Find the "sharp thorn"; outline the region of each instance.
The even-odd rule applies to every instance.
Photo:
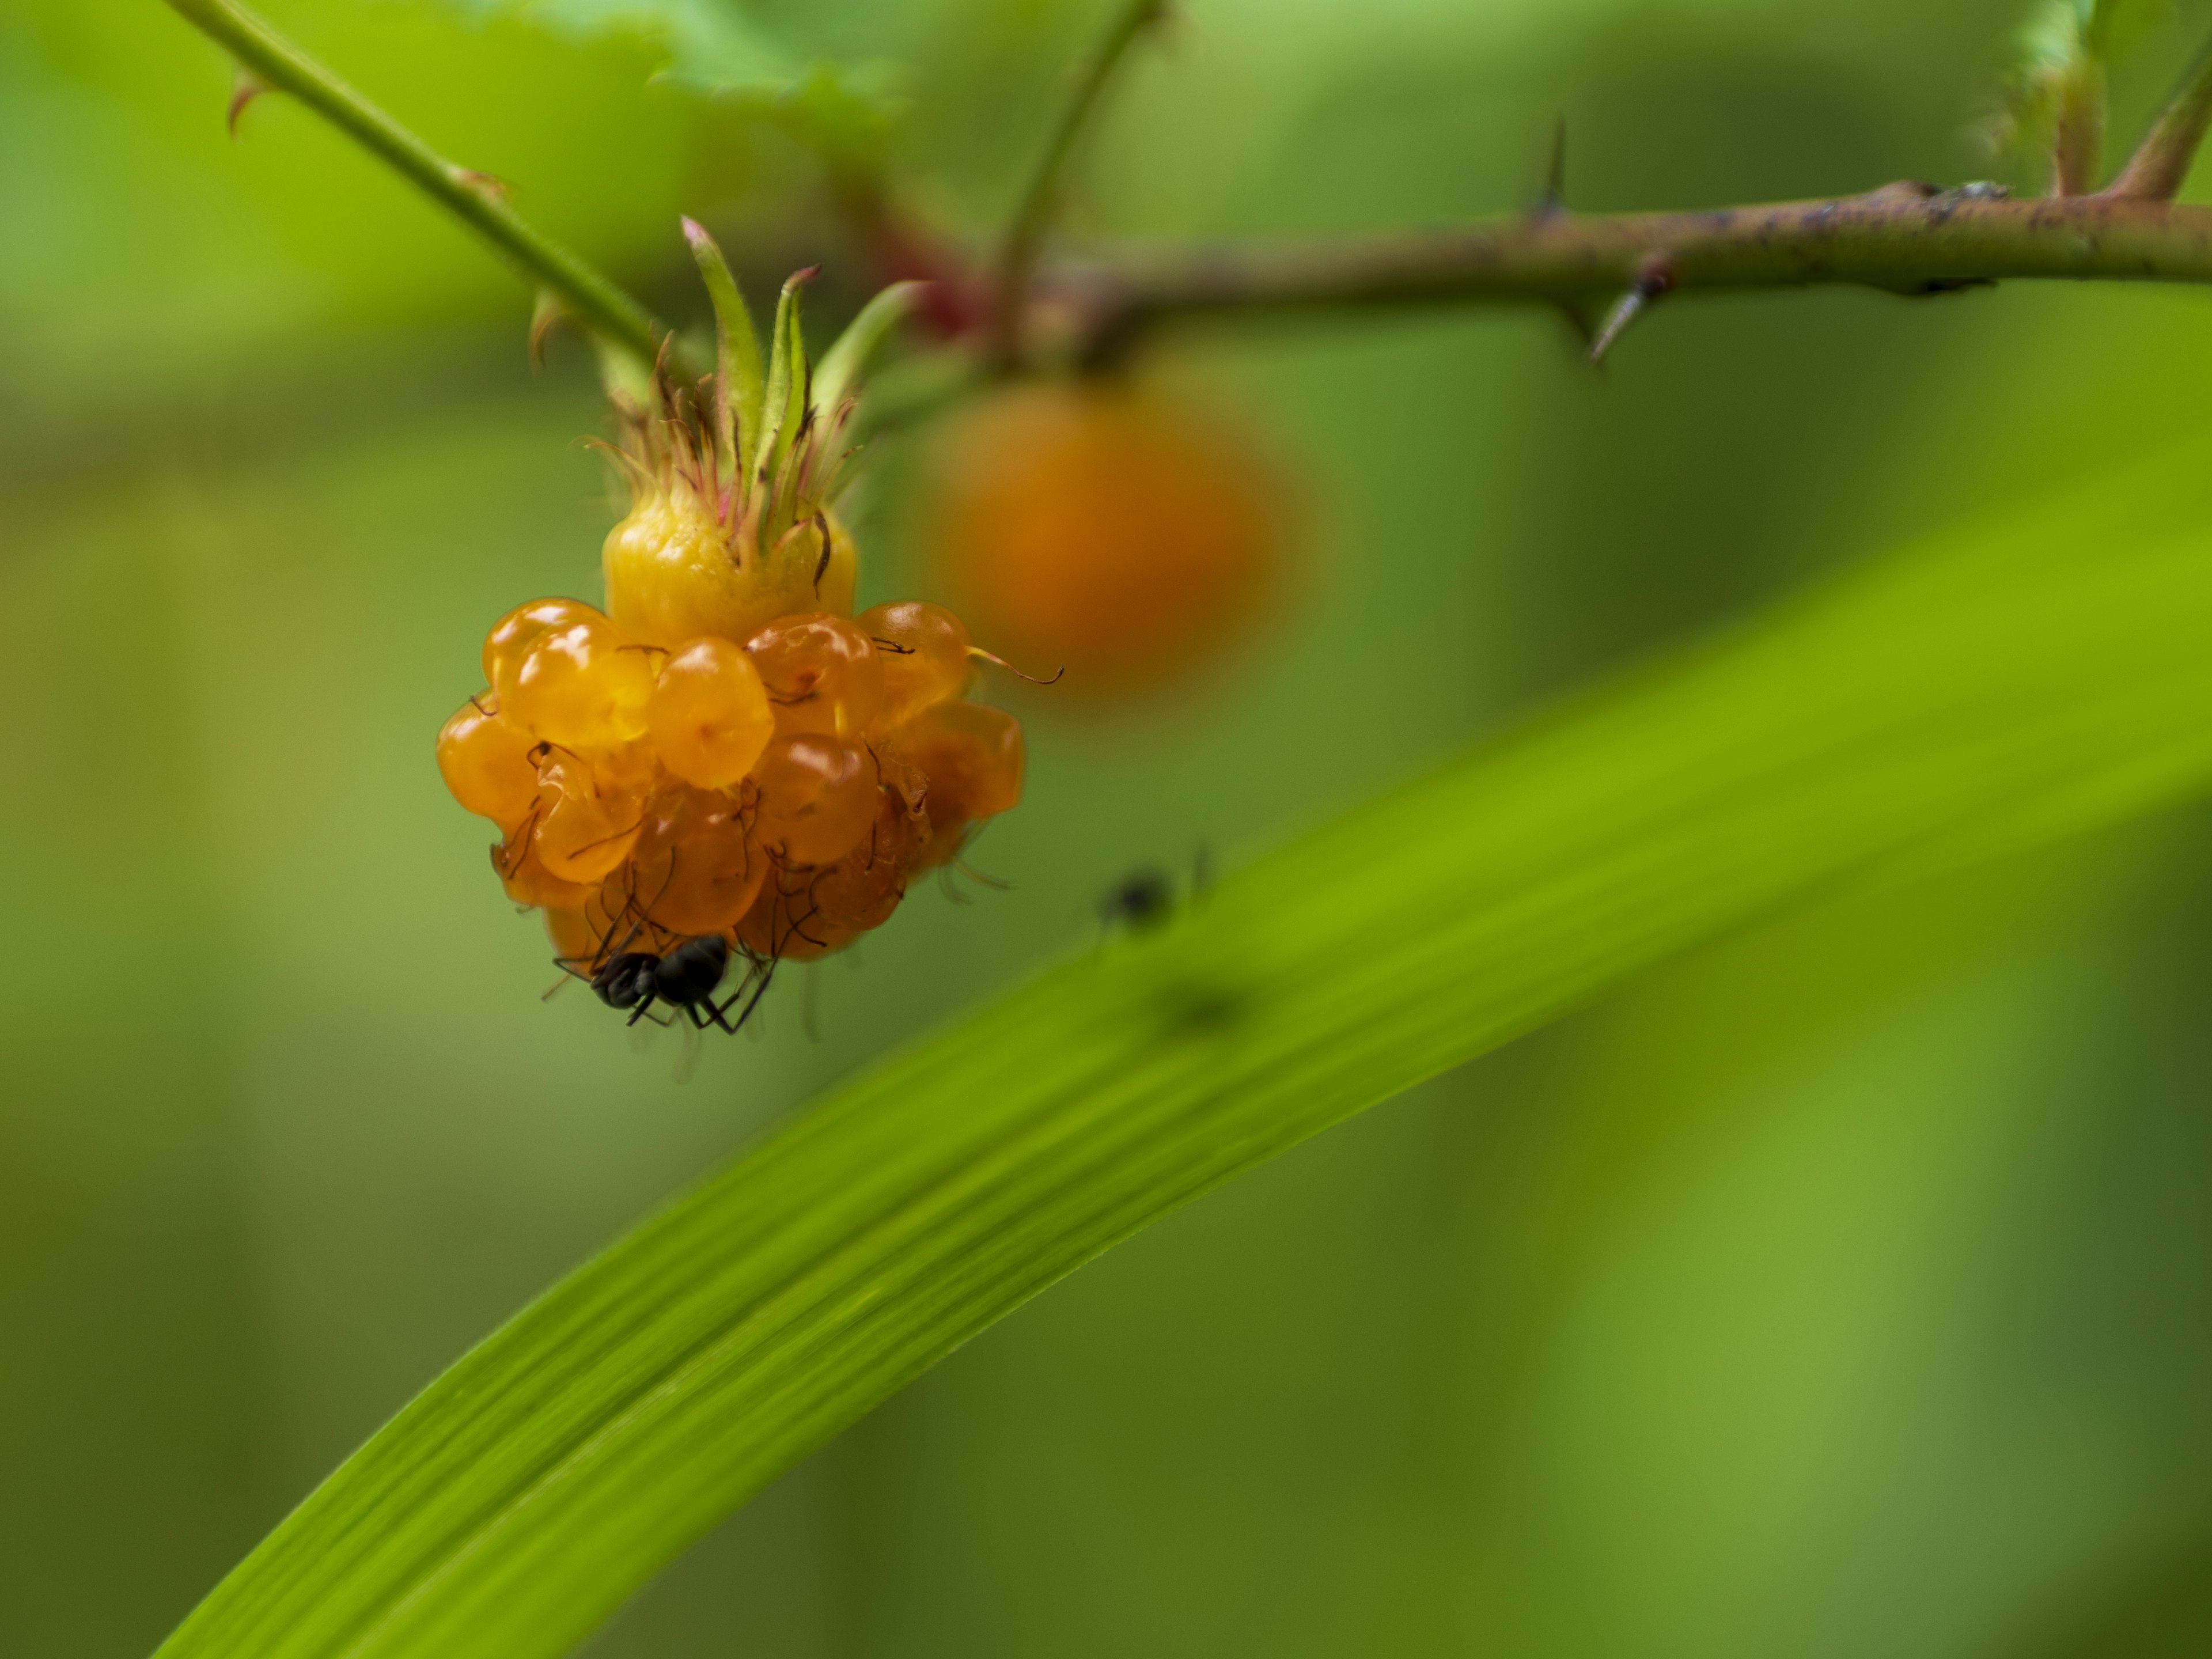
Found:
[[[538,291],[529,329],[528,351],[532,368],[540,368],[544,365],[545,343],[555,328],[569,319],[568,310],[550,289],[541,289]]]
[[[1616,304],[1589,344],[1587,352],[1588,360],[1593,363],[1601,363],[1612,345],[1642,312],[1648,301],[1640,287],[1633,287],[1627,291]]]
[[[1547,217],[1565,212],[1565,157],[1566,128],[1564,115],[1556,118],[1547,158],[1542,192],[1533,211],[1534,217]]]
[[[233,91],[227,107],[226,124],[228,133],[234,140],[237,137],[239,123],[247,106],[257,98],[272,89],[242,64],[234,64]]]
[[[512,188],[506,181],[494,174],[477,169],[456,166],[451,168],[451,175],[456,183],[488,200],[502,204],[507,202],[512,194]]]
[[[1600,362],[1626,328],[1654,302],[1673,289],[1676,278],[1670,261],[1656,254],[1644,261],[1633,284],[1615,304],[1589,348],[1588,359],[1594,363]]]

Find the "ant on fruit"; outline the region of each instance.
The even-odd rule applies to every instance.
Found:
[[[751,986],[752,973],[727,1002],[718,1004],[714,998],[727,973],[730,944],[719,933],[685,938],[666,952],[631,949],[647,924],[642,912],[617,945],[612,944],[614,930],[622,921],[617,913],[590,957],[556,957],[554,963],[568,975],[585,981],[605,1004],[619,1011],[629,1010],[628,1025],[651,1017],[656,1001],[687,1013],[695,1029],[704,1030],[711,1024],[732,1036],[758,1002],[757,991],[735,1026],[727,1022],[726,1012]],[[624,913],[635,908],[635,896],[623,906]]]
[[[684,939],[666,954],[623,950],[611,956],[586,980],[596,994],[611,1008],[630,1011],[628,1024],[634,1025],[659,1001],[688,1013],[695,1027],[704,1030],[710,1023],[734,1035],[714,995],[726,974],[730,947],[720,934],[710,934]]]

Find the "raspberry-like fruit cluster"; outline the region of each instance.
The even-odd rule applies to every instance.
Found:
[[[631,508],[603,546],[606,611],[567,599],[540,599],[508,613],[484,641],[485,687],[444,726],[436,749],[445,781],[460,804],[501,827],[492,860],[511,898],[543,909],[562,964],[635,1020],[659,1001],[718,1026],[749,987],[748,1013],[780,962],[821,956],[889,919],[915,873],[951,860],[975,827],[1018,800],[1024,761],[1020,730],[1010,715],[967,700],[978,652],[956,615],[928,603],[888,604],[851,617],[856,552],[832,506],[865,358],[915,301],[914,284],[878,295],[817,363],[809,362],[799,321],[799,273],[783,286],[763,356],[753,320],[712,238],[685,222],[717,314],[717,370],[696,386],[674,380],[665,362],[634,389],[611,386],[623,442],[609,449],[630,483]],[[744,984],[724,1001],[716,994],[733,954],[748,963]]]
[[[587,975],[618,952],[665,954],[684,939],[720,933],[761,962],[814,957],[887,921],[915,873],[949,861],[973,826],[1016,804],[1023,779],[1022,734],[1012,716],[964,698],[975,668],[967,630],[950,611],[922,602],[881,605],[850,619],[819,611],[776,618],[742,643],[707,634],[667,648],[632,638],[601,612],[574,600],[551,598],[513,611],[487,635],[482,660],[488,686],[447,721],[437,743],[440,769],[456,799],[502,830],[492,860],[512,899],[544,908],[557,951]]]

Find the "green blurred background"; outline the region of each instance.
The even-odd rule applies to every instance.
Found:
[[[227,66],[156,0],[0,0],[0,1653],[124,1659],[146,1652],[227,1566],[410,1394],[538,1287],[835,1078],[1093,933],[1096,896],[1133,865],[1237,858],[1449,754],[1574,686],[1822,573],[2205,420],[2212,313],[2201,293],[2021,287],[1928,302],[1828,292],[1669,307],[1590,374],[1553,321],[1516,312],[1226,328],[1164,341],[1146,367],[1273,454],[1301,524],[1284,603],[1200,679],[1101,715],[1026,694],[1031,787],[976,856],[1011,891],[923,890],[850,960],[778,993],[760,1041],[715,1044],[688,1086],[581,994],[540,1003],[550,971],[536,922],[505,905],[429,755],[496,614],[543,592],[590,593],[609,504],[589,367],[572,340],[534,374],[521,350],[527,296],[465,234],[280,99],[223,136]],[[1780,916],[1312,1143],[1139,1237],[967,1348],[708,1537],[592,1643],[615,1656],[1868,1655],[2081,1659],[2212,1651],[2212,817],[2193,811],[1900,892]],[[1130,74],[1075,204],[1085,236],[1437,224],[1527,202],[1560,112],[1579,207],[1684,206],[1988,173],[1964,135],[1989,88],[2011,0],[1181,0],[1182,21]],[[741,110],[658,82],[652,40],[578,26],[585,0],[526,15],[419,0],[268,0],[274,21],[678,317],[699,316],[674,217],[708,216],[757,289],[819,257],[832,312],[865,283],[810,155]],[[898,169],[919,206],[964,236],[994,224],[1102,9],[1094,0],[819,0],[775,20],[790,50],[899,65]],[[927,591],[903,538],[921,441],[888,453],[867,507],[871,598]],[[2212,15],[2189,5],[2117,85],[2123,125],[2152,104]]]

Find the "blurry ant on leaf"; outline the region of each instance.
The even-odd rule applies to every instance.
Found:
[[[1177,903],[1175,878],[1158,866],[1146,866],[1129,872],[1100,898],[1097,911],[1102,927],[1109,933],[1118,927],[1133,931],[1148,931],[1166,922]],[[1190,896],[1194,902],[1208,891],[1212,884],[1211,849],[1202,842],[1194,853]]]

